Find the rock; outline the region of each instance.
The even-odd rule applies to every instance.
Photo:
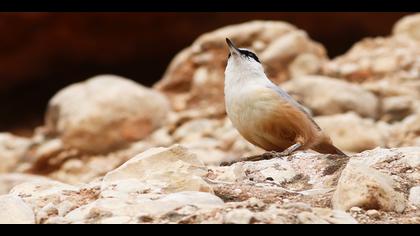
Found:
[[[419,13],[406,16],[401,19],[394,25],[393,32],[394,35],[403,35],[414,40],[420,41],[420,14]]]
[[[139,195],[138,194],[134,201],[127,201],[117,198],[102,198],[74,210],[69,213],[65,216],[65,220],[72,223],[107,223],[112,222],[123,223],[141,223],[145,220],[146,216],[152,220],[161,218],[163,220],[171,222],[175,222],[184,216],[180,211],[185,207],[190,206],[194,207],[195,210],[200,209],[211,209],[222,206],[223,202],[217,197],[209,193],[197,192],[180,192],[167,195],[157,195],[150,197]]]
[[[396,185],[391,177],[365,165],[357,163],[353,163],[350,161],[342,173],[332,200],[334,209],[345,210],[349,210],[350,208],[355,206],[363,208],[367,210],[371,209],[401,212],[405,209],[405,199],[403,194],[393,189]]]
[[[371,210],[373,209],[366,211],[366,214],[370,217],[374,218],[378,218],[380,217],[380,213],[376,210]]]
[[[70,147],[78,149],[82,151],[95,153],[106,152],[119,147],[126,145],[131,142],[145,137],[155,129],[161,126],[165,120],[169,108],[169,104],[165,97],[158,92],[144,87],[134,82],[124,78],[112,75],[100,75],[92,78],[84,82],[74,84],[67,87],[60,91],[50,100],[46,117],[46,125],[49,132],[59,136],[66,147]]]
[[[229,224],[250,224],[253,217],[253,213],[247,209],[234,209],[226,214],[224,218],[224,223]]]
[[[381,108],[382,110],[382,115],[381,120],[385,121],[389,123],[402,120],[406,117],[410,115],[414,112],[414,105],[415,101],[412,97],[406,96],[394,96],[392,97],[388,97],[383,99]]]
[[[380,146],[385,146],[391,128],[385,123],[375,123],[374,119],[362,118],[350,111],[349,113],[330,116],[325,116],[315,117],[315,121],[318,123],[322,130],[330,136],[336,146],[345,151],[358,152],[374,148]]]
[[[212,192],[212,190],[208,184],[201,178],[207,174],[207,170],[203,163],[198,159],[196,155],[190,152],[186,148],[176,145],[169,148],[152,148],[134,157],[118,168],[106,174],[103,181],[105,186],[114,182],[126,179],[134,179],[157,186],[162,189],[167,193],[183,191],[197,191]]]
[[[35,219],[34,214],[30,207],[20,198],[12,195],[0,195],[0,224],[35,224]]]
[[[10,190],[14,187],[20,184],[25,182],[36,181],[46,181],[49,179],[44,177],[35,175],[25,174],[15,173],[11,173],[9,174],[0,174],[0,195],[9,193]]]
[[[10,194],[22,198],[24,202],[30,206],[35,214],[35,222],[39,224],[48,223],[68,223],[67,221],[63,221],[63,217],[73,210],[91,202],[97,199],[99,194],[98,195],[99,188],[98,184],[93,182],[80,188],[75,186],[69,185],[55,181],[47,180],[49,181],[38,181],[26,182],[15,187],[10,192]]]
[[[284,184],[288,182],[293,180],[298,174],[294,169],[291,164],[286,161],[279,159],[275,159],[262,162],[253,162],[237,163],[232,165],[228,167],[218,167],[212,168],[212,171],[216,171],[217,179],[222,181],[239,182],[245,181],[249,179],[256,182],[261,182],[272,181],[278,184]]]
[[[357,112],[360,116],[374,118],[378,116],[378,106],[379,104],[377,98],[370,92],[355,84],[348,83],[348,82],[332,78],[320,76],[304,76],[286,82],[283,86],[286,90],[295,96],[300,101],[312,111],[314,115],[330,115],[352,111]]]
[[[296,78],[301,77],[307,75],[313,75],[318,74],[321,69],[324,62],[324,60],[320,60],[318,59],[320,58],[313,54],[307,53],[302,53],[304,54],[299,54],[293,61],[289,67],[290,75],[291,78]]]
[[[36,222],[40,223],[41,219],[37,217],[42,217],[42,214],[38,215],[38,213],[45,209],[44,207],[52,203],[57,204],[61,204],[65,199],[62,193],[64,192],[69,193],[78,191],[78,188],[73,186],[58,182],[59,181],[45,180],[39,180],[35,181],[25,182],[14,187],[10,192],[11,195],[17,196],[22,198],[27,204],[31,206],[37,216]]]
[[[271,21],[253,21],[240,24],[227,26],[205,34],[196,39],[192,45],[182,51],[173,59],[163,77],[154,87],[168,95],[171,99],[173,108],[178,111],[193,109],[206,109],[210,105],[216,108],[216,114],[224,116],[225,111],[223,95],[224,73],[228,53],[225,40],[226,36],[234,41],[238,47],[246,47],[255,50],[261,59],[266,71],[273,80],[278,83],[289,79],[291,72],[290,66],[299,56],[304,54],[312,61],[317,61],[312,65],[322,64],[327,57],[323,46],[311,40],[306,33],[287,23]],[[300,58],[293,66],[293,73],[313,73],[318,70],[320,66],[307,67],[303,61],[308,59]]]
[[[227,117],[223,119],[210,119],[198,118],[185,122],[181,125],[173,132],[174,142],[178,143],[186,147],[193,152],[207,165],[218,165],[223,162],[227,162],[239,159],[243,156],[249,156],[263,152],[260,149],[245,141],[235,128],[233,126],[229,119]]]
[[[0,173],[3,173],[13,171],[17,166],[19,162],[23,160],[25,154],[28,150],[31,144],[30,140],[22,137],[18,137],[8,133],[0,133]]]
[[[349,81],[360,82],[379,81],[385,79],[389,82],[399,86],[408,83],[412,83],[418,78],[419,74],[420,63],[417,58],[420,48],[418,42],[407,37],[399,35],[386,38],[381,37],[365,39],[355,44],[347,53],[327,62],[323,65],[322,74],[333,77],[345,79]]]
[[[298,30],[286,34],[283,36],[276,39],[270,44],[267,47],[261,54],[261,59],[265,64],[265,69],[269,74],[278,78],[276,81],[278,82],[287,80],[291,76],[286,64],[286,73],[277,69],[285,66],[284,64],[291,60],[293,64],[296,60],[302,60],[302,58],[296,58],[300,55],[311,55],[312,59],[315,57],[318,65],[322,63],[321,62],[325,57],[325,49],[319,44],[311,42],[307,34],[304,31]],[[300,67],[298,63],[294,63],[292,68],[295,73],[298,66],[301,69],[305,70],[304,67]],[[310,68],[309,70],[302,73],[314,73],[319,71],[320,67],[314,68],[312,72]]]
[[[409,146],[420,146],[420,137],[417,135],[420,131],[420,113],[416,113],[405,118],[400,122],[398,122],[392,125],[390,138],[388,142],[388,146],[394,147]]]
[[[409,202],[413,205],[419,208],[420,208],[420,186],[415,186],[410,189],[409,196]]]
[[[357,224],[357,221],[351,216],[345,212],[337,210],[333,210],[324,208],[314,208],[313,207],[312,212],[303,212],[298,214],[297,217],[300,223],[305,224]]]

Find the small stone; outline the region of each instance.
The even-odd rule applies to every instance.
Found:
[[[420,186],[415,186],[410,189],[409,196],[409,202],[413,205],[419,208],[420,208]]]
[[[362,209],[359,207],[351,207],[349,211],[352,212],[358,213],[362,212]]]
[[[226,214],[224,218],[224,223],[229,224],[248,224],[250,223],[252,218],[253,218],[253,213],[247,209],[234,209]]]
[[[372,210],[368,210],[366,213],[369,217],[374,218],[376,219],[380,217],[380,215],[379,211],[371,209]]]

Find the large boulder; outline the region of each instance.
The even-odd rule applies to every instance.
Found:
[[[75,148],[82,151],[96,153],[109,151],[145,137],[155,129],[161,126],[164,122],[169,109],[169,104],[164,95],[135,83],[127,79],[121,77],[110,75],[102,75],[90,79],[84,82],[74,84],[67,87],[56,94],[49,102],[46,117],[46,125],[49,132],[60,137],[65,146]]]
[[[361,153],[352,157],[340,177],[332,200],[333,208],[343,210],[349,210],[354,207],[358,207],[367,210],[375,209],[376,210],[388,211],[402,213],[407,207],[407,198],[410,188],[420,181],[420,177],[416,173],[419,167],[419,160],[420,149],[416,147],[392,149],[383,149],[379,148]],[[417,164],[414,162],[417,158]]]
[[[224,113],[223,93],[224,73],[228,53],[225,38],[230,38],[240,47],[250,48],[258,54],[270,78],[278,83],[289,79],[292,73],[301,75],[315,73],[319,71],[322,63],[327,57],[323,46],[311,40],[305,32],[287,23],[271,21],[254,21],[235,25],[227,26],[201,36],[189,47],[180,52],[173,60],[162,78],[154,87],[164,92],[171,97],[173,107],[177,110],[182,110],[192,108],[206,108],[210,103],[219,109],[215,112]],[[313,66],[308,66],[308,62]]]

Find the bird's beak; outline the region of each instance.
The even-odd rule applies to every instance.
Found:
[[[230,39],[226,38],[226,41],[228,45],[230,53],[233,55],[233,54],[237,55],[241,54],[239,52],[239,50],[233,43]]]

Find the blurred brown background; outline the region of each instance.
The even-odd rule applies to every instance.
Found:
[[[57,91],[67,85],[98,74],[111,73],[127,77],[146,85],[151,85],[160,79],[171,59],[182,49],[190,45],[195,38],[204,33],[226,25],[259,19],[287,21],[308,32],[311,38],[323,44],[327,48],[330,58],[346,52],[356,42],[365,37],[376,36],[384,36],[390,34],[393,24],[400,18],[408,13],[0,13],[0,67],[0,132],[7,131],[22,135],[28,135],[33,128],[42,123],[43,115],[48,100]]]

